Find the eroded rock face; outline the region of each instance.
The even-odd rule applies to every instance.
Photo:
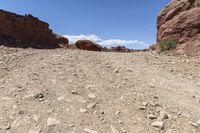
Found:
[[[49,29],[49,25],[46,23],[41,21],[37,18],[36,18],[31,15],[27,15],[23,16],[12,13],[6,11],[0,10],[0,39],[1,45],[4,45],[12,47],[20,47],[27,48],[25,47],[42,48],[58,48],[60,43],[64,44],[68,44],[68,39],[58,35],[54,33]]]
[[[75,44],[78,49],[86,50],[91,51],[102,51],[103,49],[101,46],[89,40],[80,40],[75,43]]]
[[[172,2],[167,5],[159,14],[158,18],[157,27],[158,31],[157,36],[157,41],[158,43],[162,41],[162,40],[171,39],[176,40],[178,45],[177,46],[177,50],[180,50],[188,52],[199,52],[200,50],[200,1],[198,0],[172,0]]]

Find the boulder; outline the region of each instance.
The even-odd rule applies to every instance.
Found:
[[[86,50],[91,51],[102,51],[103,50],[102,46],[99,45],[89,40],[78,40],[75,44],[78,49]]]
[[[110,50],[114,52],[131,52],[131,49],[127,48],[124,46],[118,46],[114,47],[111,47]]]
[[[200,1],[198,0],[172,0],[165,8],[161,10],[158,16],[157,27],[158,31],[157,36],[157,42],[159,43],[164,40],[175,40],[177,43],[177,51],[179,50],[187,52],[199,52],[200,50]]]
[[[60,43],[61,44],[68,44],[68,39],[54,33],[52,31],[47,23],[41,21],[37,18],[29,14],[24,16],[2,10],[0,10],[0,45],[4,45],[12,47],[20,47],[25,48],[29,47],[36,48],[58,48]]]

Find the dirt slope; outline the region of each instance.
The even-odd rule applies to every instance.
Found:
[[[200,127],[197,122],[200,118],[200,57],[173,56],[159,55],[149,52],[123,53],[90,52],[86,51],[60,49],[54,50],[42,50],[24,49],[0,48],[0,132],[3,133],[158,133],[200,133]]]

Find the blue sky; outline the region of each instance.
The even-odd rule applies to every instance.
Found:
[[[146,47],[156,41],[156,20],[158,12],[168,3],[171,1],[169,0],[0,0],[0,9],[9,11],[24,15],[24,14],[29,13],[50,24],[50,28],[54,31],[69,38],[71,42],[73,42],[78,39],[90,39],[108,47],[116,45],[125,45],[128,47],[137,49]]]

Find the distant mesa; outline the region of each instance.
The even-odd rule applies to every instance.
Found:
[[[164,40],[175,40],[177,44],[176,51],[177,52],[193,53],[197,53],[200,52],[200,1],[198,0],[172,0],[172,2],[168,4],[165,8],[161,10],[158,16],[157,27],[158,31],[157,36],[157,40],[158,44]]]
[[[15,47],[26,48],[30,47],[33,48],[46,49],[59,48],[61,43],[62,44],[68,44],[68,39],[61,36],[52,32],[52,31],[49,27],[48,23],[43,22],[41,21],[37,18],[32,16],[33,15],[28,14],[24,16],[2,10],[0,10],[0,45],[2,45],[10,47]]]

